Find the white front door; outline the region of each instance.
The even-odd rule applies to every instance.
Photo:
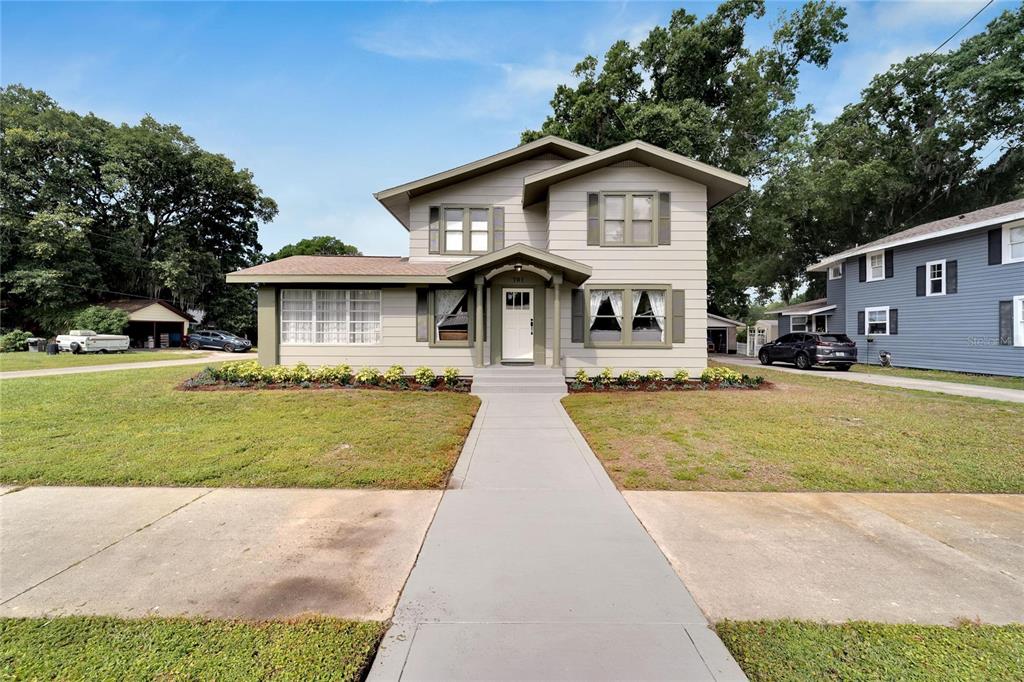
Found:
[[[502,318],[502,356],[504,360],[533,360],[533,289],[507,288],[502,290],[503,299]]]

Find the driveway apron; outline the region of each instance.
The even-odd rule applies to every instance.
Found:
[[[729,680],[745,678],[657,546],[637,520],[554,395],[512,394],[485,396],[473,428],[431,526],[370,675],[370,680],[569,679]]]

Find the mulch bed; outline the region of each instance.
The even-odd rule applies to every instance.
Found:
[[[635,383],[623,384],[614,381],[606,385],[590,383],[583,384],[567,379],[567,388],[570,393],[638,392],[683,391],[718,390],[767,390],[775,387],[772,382],[766,381],[758,385],[748,385],[724,384],[720,382],[706,383],[696,380],[689,380],[683,383],[678,383],[672,380],[650,381],[643,381]]]
[[[252,383],[222,382],[198,384],[194,384],[187,380],[178,386],[176,390],[187,391],[260,391],[273,390],[277,391],[344,390],[371,390],[397,392],[408,391],[417,391],[426,393],[435,392],[455,392],[464,393],[469,392],[472,384],[472,378],[460,378],[456,385],[450,386],[445,383],[429,386],[410,381],[403,385],[342,384],[309,382],[301,384],[287,383]]]

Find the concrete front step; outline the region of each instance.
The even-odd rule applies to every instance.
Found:
[[[479,394],[526,393],[566,394],[565,380],[561,369],[541,366],[494,366],[477,369],[474,375],[472,393]]]
[[[474,380],[471,392],[472,394],[481,395],[485,395],[508,394],[513,393],[518,394],[522,393],[531,394],[546,394],[563,395],[567,393],[567,389],[565,384],[557,385],[528,385],[509,383],[511,384],[494,384],[483,386],[478,386]]]

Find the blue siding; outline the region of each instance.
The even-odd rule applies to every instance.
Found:
[[[779,315],[778,333],[779,337],[784,335],[790,333],[791,325],[790,326],[791,319],[789,316],[783,315]]]
[[[1024,348],[998,345],[999,325],[998,302],[1024,293],[1024,262],[988,266],[986,229],[975,232],[899,247],[894,250],[894,277],[880,281],[860,283],[857,258],[845,262],[845,321],[848,335],[857,342],[861,362],[867,359],[867,344],[864,336],[858,335],[857,313],[868,307],[885,306],[898,309],[898,335],[877,337],[871,345],[871,361],[877,364],[879,351],[891,351],[896,366],[1007,375],[1024,376]],[[958,261],[958,293],[929,297],[916,295],[916,267],[941,259]],[[832,301],[830,288],[830,303],[842,304],[839,300]]]
[[[843,276],[835,280],[828,279],[828,273],[826,273],[827,293],[828,304],[837,306],[828,319],[828,331],[839,333],[845,332],[849,328],[846,324],[845,315],[846,304],[845,297],[846,281],[852,271],[856,277],[856,270],[847,263],[843,263]]]

